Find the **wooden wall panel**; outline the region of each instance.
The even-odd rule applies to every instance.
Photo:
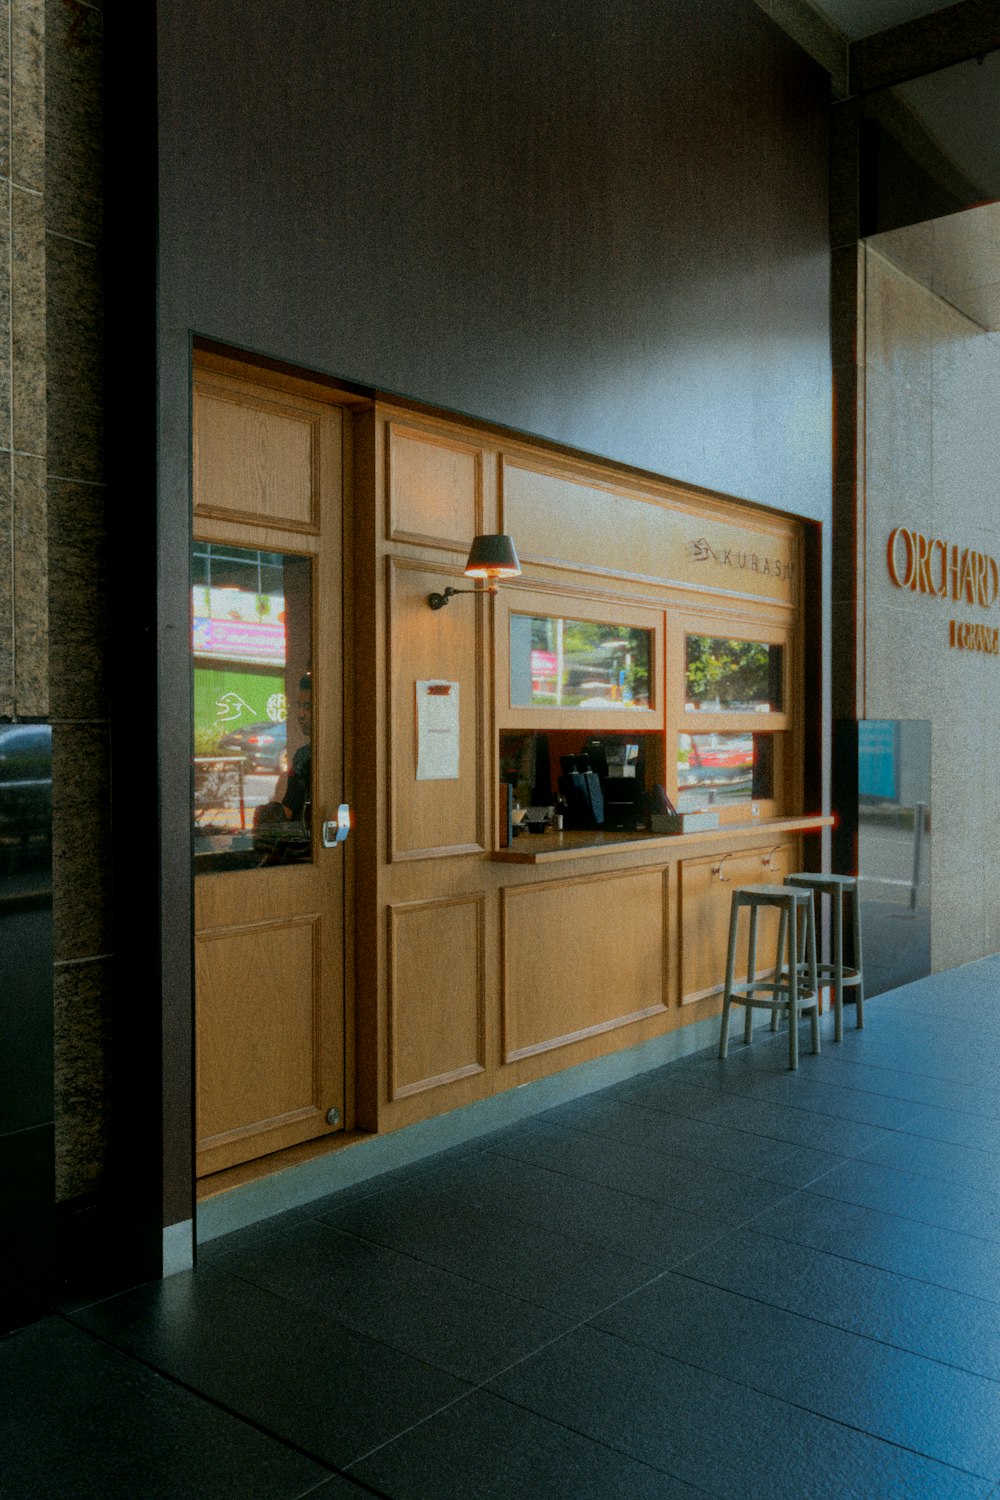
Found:
[[[522,560],[557,563],[593,573],[677,584],[780,602],[792,602],[796,586],[796,538],[791,526],[740,513],[725,515],[702,502],[697,505],[625,492],[610,484],[590,483],[556,472],[506,460],[502,464],[502,529],[515,536]],[[573,526],[566,526],[566,515],[573,515]]]
[[[440,611],[430,610],[426,597],[451,581],[448,575],[395,561],[390,563],[389,593],[391,770],[390,858],[394,860],[476,851],[483,847],[485,821],[481,733],[485,700],[482,681],[481,598],[462,596]],[[431,680],[458,683],[460,714],[459,779],[417,781],[416,682]]]
[[[203,378],[194,400],[194,488],[196,513],[281,526],[312,532],[319,528],[318,500],[321,473],[340,462],[341,415],[335,410],[275,391],[270,397],[237,380],[218,375]],[[326,473],[326,479],[339,488],[339,474]],[[203,496],[211,496],[211,505],[204,503]]]
[[[393,539],[455,548],[466,554],[474,535],[482,531],[483,454],[480,449],[443,436],[390,423],[388,434],[388,505],[387,534]]]
[[[317,997],[320,935],[318,918],[307,917],[235,927],[196,938],[196,965],[201,1019],[197,1036],[198,1130],[199,1150],[219,1153],[220,1149],[262,1129],[274,1132],[276,1148],[285,1143],[280,1131],[321,1110],[320,1011]]]
[[[788,843],[777,846],[772,844],[730,854],[718,854],[680,862],[679,911],[681,954],[681,1002],[692,1003],[722,989],[725,977],[732,890],[740,885],[780,883],[793,868],[794,846]],[[763,972],[773,968],[778,920],[775,913],[762,912],[758,920],[758,969]],[[746,918],[741,917],[737,963],[738,977],[746,977]]]
[[[484,897],[478,893],[466,896],[401,903],[389,908],[389,1098],[395,1100],[480,1072],[485,1067],[484,975]]]
[[[503,1057],[509,1062],[618,1027],[665,1008],[666,872],[660,868],[509,888],[502,892],[503,956]]]

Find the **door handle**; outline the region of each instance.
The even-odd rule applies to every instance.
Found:
[[[349,804],[343,803],[338,806],[336,819],[324,821],[322,825],[322,842],[324,847],[331,848],[345,841],[351,829],[353,820]]]

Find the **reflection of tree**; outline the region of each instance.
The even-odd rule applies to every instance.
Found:
[[[195,756],[210,756],[218,753],[221,736],[221,727],[217,724],[208,729],[195,727],[193,749]]]
[[[738,640],[689,635],[687,639],[687,696],[690,702],[716,698],[724,704],[768,704],[772,696],[770,688],[771,647],[765,644]]]

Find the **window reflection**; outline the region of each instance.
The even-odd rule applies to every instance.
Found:
[[[782,646],[744,640],[689,634],[686,639],[686,672],[685,705],[688,710],[743,712],[781,711],[782,706]]]
[[[242,868],[299,861],[310,858],[311,758],[311,568],[310,559],[218,544],[195,543],[192,560],[192,644],[194,659],[194,848],[198,870]]]
[[[773,734],[743,733],[682,734],[678,735],[678,811],[693,811],[748,802],[753,799],[768,799],[774,797]]]
[[[510,614],[511,706],[598,709],[648,709],[650,705],[651,630],[552,617]]]

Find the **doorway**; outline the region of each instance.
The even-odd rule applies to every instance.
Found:
[[[194,696],[193,818],[195,911],[196,1172],[200,1178],[343,1130],[345,1121],[345,855],[337,813],[344,796],[343,535],[348,414],[300,381],[244,371],[232,362],[204,354],[195,360],[192,601]]]

